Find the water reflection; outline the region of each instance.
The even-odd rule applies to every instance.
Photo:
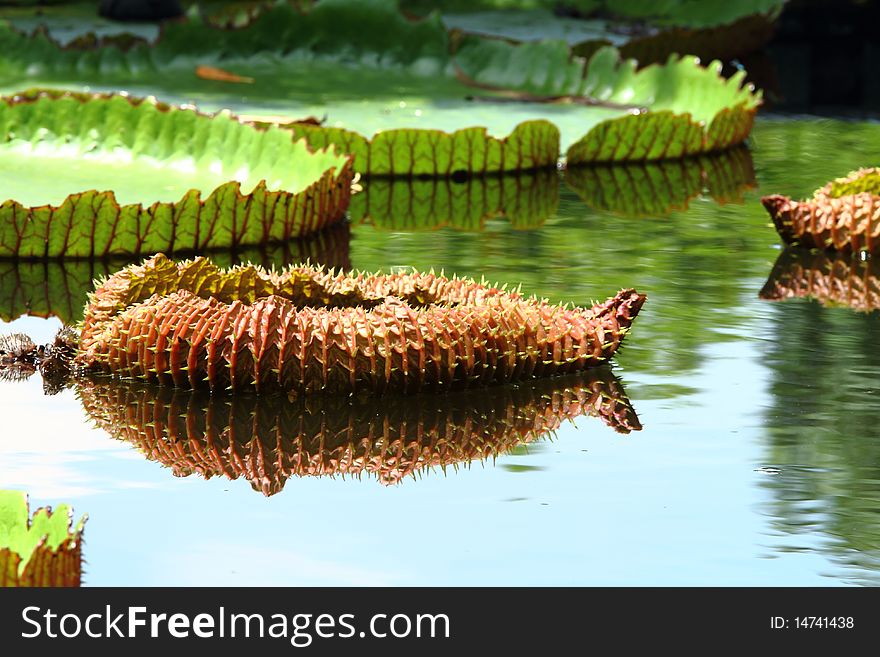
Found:
[[[732,202],[741,203],[745,192],[756,185],[752,156],[747,148],[741,147],[723,153],[695,158],[644,164],[571,167],[565,171],[565,182],[585,202],[592,208],[628,217],[664,216],[675,210],[686,210],[690,200],[705,193],[721,204]]]
[[[781,253],[760,293],[760,298],[773,301],[795,298],[809,298],[817,301],[824,306],[845,306],[857,311],[872,312],[880,308],[880,261],[873,259],[861,260],[858,255],[808,250],[796,247],[788,247]]]
[[[821,549],[846,568],[846,578],[880,584],[877,573],[880,569],[880,354],[876,347],[880,338],[880,322],[876,315],[863,315],[813,304],[783,304],[775,307],[774,323],[779,337],[769,342],[766,363],[770,369],[772,402],[766,413],[768,444],[767,462],[780,472],[764,481],[774,493],[771,511],[774,526],[783,531],[783,550],[813,550],[818,536]]]
[[[489,219],[504,216],[514,229],[535,229],[557,214],[559,203],[559,177],[554,170],[521,174],[453,179],[365,178],[360,183],[363,189],[352,197],[350,213],[353,222],[370,224],[382,230],[403,231],[432,230],[445,227],[469,231],[481,231]],[[743,147],[719,154],[690,159],[646,164],[572,167],[565,171],[564,181],[590,208],[629,217],[664,216],[674,211],[686,209],[689,201],[706,193],[719,203],[742,202],[744,193],[756,185],[751,153]]]
[[[514,228],[525,229],[539,227],[557,212],[559,200],[559,182],[556,170],[543,170],[532,173],[481,177],[469,177],[460,181],[449,178],[412,179],[408,178],[366,178],[361,181],[362,191],[352,196],[349,213],[354,223],[368,223],[382,230],[408,231],[431,230],[447,226],[460,230],[478,231],[483,229],[486,221],[497,216],[505,216]]]
[[[11,321],[23,315],[42,317],[58,317],[65,325],[81,321],[88,294],[93,288],[93,281],[107,276],[130,263],[128,260],[91,260],[77,259],[28,261],[0,260],[0,321]],[[268,267],[279,268],[289,264],[309,260],[314,263],[345,270],[351,269],[349,250],[350,227],[346,222],[324,230],[308,239],[291,241],[266,247],[242,249],[236,252],[220,251],[211,254],[212,258],[221,268],[248,261]]]
[[[289,476],[368,475],[387,485],[432,468],[454,466],[501,455],[520,445],[544,438],[566,421],[586,414],[597,418],[619,433],[641,430],[639,420],[616,377],[606,367],[580,374],[482,390],[435,395],[360,397],[315,396],[291,400],[285,397],[244,395],[213,396],[208,393],[113,380],[83,380],[76,384],[77,394],[90,418],[113,437],[133,444],[147,458],[169,467],[176,476],[200,475],[247,479],[255,490],[271,496],[281,490]]]

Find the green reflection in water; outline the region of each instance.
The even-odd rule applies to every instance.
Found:
[[[457,203],[473,211],[473,199],[506,199],[507,187],[474,188],[462,197],[458,187],[441,188],[450,205],[435,204],[423,212],[424,222],[411,222],[395,208],[384,225],[374,228],[369,220],[352,224],[349,263],[358,270],[387,270],[397,266],[438,270],[519,285],[527,292],[584,305],[632,285],[650,297],[616,361],[635,404],[657,408],[657,401],[674,410],[682,424],[705,421],[694,414],[694,392],[705,393],[712,404],[724,405],[730,392],[711,348],[725,341],[744,340],[759,354],[770,381],[754,381],[757,388],[769,387],[765,419],[766,465],[780,468],[780,473],[760,478],[770,493],[774,528],[782,534],[773,549],[824,549],[845,568],[843,576],[877,583],[870,573],[880,571],[880,365],[878,314],[864,315],[847,308],[824,308],[811,299],[761,303],[757,298],[781,252],[781,243],[758,199],[762,194],[779,193],[804,198],[829,180],[880,160],[880,126],[871,123],[763,118],[756,123],[751,145],[757,188],[750,182],[717,202],[708,177],[685,172],[687,194],[651,185],[654,169],[630,175],[646,188],[670,192],[680,210],[670,209],[653,194],[647,203],[629,194],[621,172],[585,172],[589,185],[573,189],[568,181],[556,179],[557,188],[526,185],[545,217],[523,229],[484,203],[462,223]],[[427,182],[419,193],[404,197],[406,206],[421,210],[436,191]],[[669,438],[679,427],[650,424],[651,437]],[[711,390],[698,389],[694,374],[710,374]],[[388,185],[382,187],[386,205],[401,196]],[[524,482],[549,473],[524,473],[518,477]],[[594,188],[604,180],[614,181],[614,188]],[[525,455],[512,465],[531,465]],[[634,216],[626,208],[648,209]],[[453,207],[444,216],[438,207]]]
[[[771,511],[777,528],[795,537],[820,532],[828,537],[827,548],[838,562],[855,568],[850,575],[880,584],[880,489],[880,354],[876,347],[880,338],[880,316],[864,315],[840,308],[824,308],[815,302],[794,301],[776,305],[773,320],[774,339],[767,342],[766,364],[771,370],[772,405],[766,411],[768,462],[781,471],[765,483],[775,493]]]

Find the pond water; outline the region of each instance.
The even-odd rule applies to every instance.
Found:
[[[631,285],[649,297],[610,373],[596,380],[405,402],[350,409],[265,409],[266,403],[211,410],[213,401],[156,396],[155,391],[83,388],[44,397],[39,378],[0,382],[0,487],[27,489],[34,505],[67,502],[89,515],[84,552],[86,585],[423,585],[841,585],[878,584],[880,575],[880,325],[876,315],[802,298],[775,302],[758,298],[772,270],[776,287],[808,277],[819,294],[822,273],[836,267],[839,298],[878,299],[873,265],[785,252],[758,199],[765,192],[805,197],[829,179],[876,162],[880,125],[761,116],[755,128],[749,150],[695,164],[591,170],[520,180],[416,189],[371,182],[352,211],[351,234],[258,257],[271,264],[308,254],[340,266],[369,270],[414,266],[509,283],[556,301],[587,304]],[[463,435],[481,437],[460,453],[427,445],[424,467],[389,484],[387,476],[365,473],[330,476],[272,465],[299,431],[313,444],[403,429],[419,421],[462,429]],[[19,316],[25,309],[74,321],[91,278],[113,270],[111,264],[13,265],[0,264],[1,328],[48,340],[61,320]],[[643,428],[625,435],[597,417],[564,418],[584,410],[553,402],[587,386],[627,413],[627,397]],[[212,424],[218,436],[213,448],[183,435],[203,436],[202,424]],[[245,467],[244,451],[261,448],[262,465]],[[253,443],[254,418],[268,418],[269,428]],[[198,459],[214,477],[186,473]],[[553,426],[562,423],[551,437],[525,428]],[[276,427],[286,447],[273,451],[271,437]],[[167,426],[176,427],[177,442],[166,442]],[[251,475],[229,480],[221,471]],[[457,461],[486,452],[486,460]],[[233,438],[221,436],[231,422]]]

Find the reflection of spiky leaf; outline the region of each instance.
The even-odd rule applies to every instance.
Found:
[[[139,266],[130,267],[111,277],[92,294],[83,325],[80,364],[123,375],[192,387],[278,389],[306,393],[323,390],[351,392],[360,389],[414,391],[505,382],[579,370],[605,362],[614,354],[646,298],[629,289],[590,309],[560,307],[464,279],[449,279],[431,274],[343,275],[303,266],[273,275],[251,265],[222,272],[203,257],[177,265],[160,255]]]
[[[623,63],[615,49],[602,49],[588,63],[562,42],[515,44],[473,35],[452,39],[436,15],[423,21],[406,21],[392,0],[322,0],[304,15],[284,4],[264,11],[243,29],[218,29],[195,19],[167,25],[155,45],[134,39],[85,40],[64,49],[40,33],[30,37],[0,25],[0,71],[6,71],[8,79],[55,79],[71,85],[95,84],[137,85],[159,94],[176,93],[174,83],[182,66],[191,71],[194,62],[230,68],[242,63],[236,71],[258,78],[309,77],[310,66],[318,79],[333,65],[334,97],[339,97],[339,88],[363,86],[361,71],[376,79],[360,96],[400,98],[401,88],[418,89],[419,96],[428,95],[438,108],[473,94],[472,86],[489,87],[489,96],[532,94],[574,97],[566,119],[582,138],[567,154],[570,162],[672,158],[729,147],[744,140],[761,97],[741,85],[743,74],[726,81],[714,68],[702,68],[692,56],[635,72],[635,63]],[[358,124],[292,127],[315,145],[333,143],[358,154],[355,166],[363,173],[405,175],[446,175],[462,170],[477,173],[517,170],[553,165],[558,155],[556,128],[546,120],[526,121],[511,131],[511,121],[504,124],[505,141],[488,136],[483,128],[472,128],[470,115],[462,125],[443,125],[453,132],[414,129],[375,131]],[[206,97],[222,95],[215,82],[193,80],[185,91]],[[287,84],[287,97],[314,104],[315,90]],[[535,104],[518,110],[523,119],[541,119],[552,113]],[[335,109],[328,97],[327,112]]]
[[[378,228],[399,231],[434,229],[444,226],[465,230],[481,230],[488,219],[503,214],[515,228],[533,228],[541,225],[557,211],[559,192],[558,176],[555,169],[526,174],[471,178],[458,182],[448,178],[422,179],[368,179],[363,181],[363,191],[353,196],[349,211],[352,221],[370,223]]]
[[[779,234],[786,242],[799,244],[808,248],[832,249],[841,251],[876,250],[880,242],[880,169],[863,169],[833,181],[816,191],[812,199],[800,202],[785,196],[777,195],[765,196],[762,201],[772,218]]]
[[[623,434],[642,428],[617,379],[605,368],[587,373],[483,390],[434,395],[367,397],[320,396],[292,402],[281,396],[219,395],[134,383],[86,379],[77,383],[78,395],[89,415],[114,437],[133,443],[148,458],[172,468],[175,475],[246,477],[256,490],[268,495],[280,491],[289,476],[372,475],[387,485],[427,468],[451,466],[501,455],[516,446],[542,438],[566,421],[585,414],[596,417]]]
[[[74,527],[70,510],[66,505],[59,506],[55,511],[45,508],[37,509],[30,519],[27,496],[20,491],[0,490],[0,586],[75,587],[81,584],[81,549],[84,518]]]
[[[741,200],[743,191],[755,185],[754,171],[750,152],[743,147],[718,154],[674,161],[642,164],[568,167],[565,172],[565,182],[591,207],[625,216],[663,216],[674,210],[686,209],[690,199],[706,191],[721,203]]]
[[[88,191],[72,194],[58,206],[26,207],[12,199],[0,204],[0,257],[103,257],[119,255],[136,256],[159,251],[188,252],[262,244],[304,236],[340,219],[348,205],[352,175],[351,160],[332,151],[312,153],[303,141],[293,142],[288,132],[274,128],[262,130],[241,123],[226,113],[210,117],[192,111],[124,97],[37,93],[2,99],[0,106],[0,128],[8,137],[0,146],[6,157],[27,158],[31,153],[56,160],[61,181],[72,154],[83,168],[90,162],[114,163],[120,166],[133,159],[149,161],[157,173],[157,179],[173,177],[180,166],[197,166],[218,173],[218,180],[228,180],[203,199],[199,190],[190,190],[179,202],[119,205],[113,192]],[[236,175],[251,183],[253,190],[243,195]],[[273,181],[270,190],[264,180]]]
[[[0,259],[0,321],[11,321],[20,316],[57,317],[65,324],[74,324],[82,320],[85,305],[94,280],[104,278],[129,263],[125,261],[107,260],[60,260],[12,261]],[[267,268],[277,268],[308,261],[314,264],[346,271],[351,269],[350,252],[350,224],[342,221],[304,239],[275,244],[265,247],[251,247],[232,252],[214,251],[211,256],[221,266],[230,266],[242,262],[258,263]]]
[[[790,246],[780,254],[767,281],[759,294],[762,299],[775,301],[793,298],[812,298],[827,306],[846,306],[858,311],[872,312],[880,308],[880,266],[873,258],[863,261],[849,254],[844,254],[810,251]]]

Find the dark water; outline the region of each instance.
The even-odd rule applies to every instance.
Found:
[[[880,283],[873,264],[784,251],[758,200],[762,192],[806,196],[829,179],[877,162],[880,128],[874,124],[767,118],[758,121],[749,151],[685,164],[589,170],[480,182],[397,184],[371,182],[352,205],[352,227],[288,249],[221,255],[220,260],[251,259],[274,265],[306,256],[341,267],[371,270],[414,266],[517,285],[553,300],[586,304],[632,285],[649,298],[612,370],[591,377],[455,397],[357,406],[318,404],[293,407],[249,400],[220,403],[185,394],[95,384],[44,398],[39,379],[0,383],[0,412],[5,419],[0,449],[0,487],[27,489],[36,504],[67,502],[91,516],[86,529],[86,584],[719,584],[816,585],[877,583],[880,560],[880,323],[870,309],[880,305]],[[0,264],[0,314],[8,321],[26,311],[75,321],[91,280],[121,263]],[[46,339],[60,321],[23,317],[8,325]],[[758,296],[809,294],[815,297],[767,301]]]

